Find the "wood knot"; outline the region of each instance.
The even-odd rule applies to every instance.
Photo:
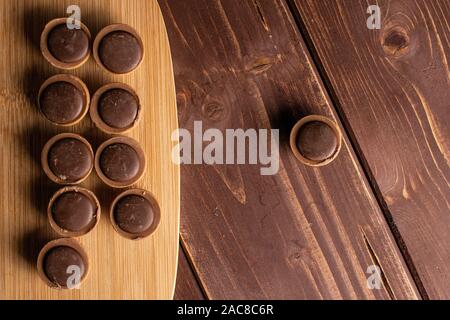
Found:
[[[202,106],[202,113],[204,117],[208,120],[216,122],[220,121],[224,119],[226,115],[226,111],[225,107],[221,104],[217,102],[210,102]]]
[[[410,38],[404,29],[400,28],[394,28],[384,33],[382,39],[382,43],[383,49],[386,54],[390,56],[399,57],[405,55],[409,51],[410,43]]]

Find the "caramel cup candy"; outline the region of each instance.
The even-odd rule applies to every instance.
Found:
[[[131,138],[123,136],[119,136],[105,141],[98,149],[95,156],[95,169],[100,179],[110,186],[116,188],[122,188],[130,186],[138,181],[144,174],[146,163],[144,152],[137,141]]]
[[[90,53],[90,47],[91,35],[89,30],[84,24],[80,22],[80,29],[69,29],[67,26],[67,18],[59,18],[51,21],[46,25],[41,35],[40,44],[42,54],[49,63],[58,68],[68,70],[74,69],[82,65],[89,59]]]
[[[135,29],[125,24],[113,24],[102,29],[97,35],[94,41],[93,48],[93,53],[95,61],[104,69],[115,74],[126,74],[131,72],[137,68],[142,62],[144,55],[144,46],[141,38]]]
[[[88,275],[89,269],[89,260],[85,251],[79,242],[74,239],[68,238],[57,239],[46,244],[41,250],[38,257],[37,264],[38,273],[42,280],[49,286],[56,289],[74,289],[79,287],[85,280]]]
[[[92,99],[90,110],[90,115],[92,120],[99,129],[110,134],[118,134],[127,132],[136,126],[140,117],[141,109],[139,98],[135,91],[128,85],[121,83],[112,83],[104,86],[97,90]]]
[[[296,158],[303,163],[310,166],[323,166],[328,164],[336,158],[341,148],[342,142],[342,135],[340,130],[336,123],[329,118],[319,115],[310,115],[297,122],[291,132],[290,139],[290,147]]]
[[[41,112],[46,119],[59,126],[71,126],[76,124],[82,120],[89,110],[90,98],[89,90],[82,80],[72,75],[64,74],[60,74],[51,77],[44,82],[41,87],[38,94],[38,105]]]
[[[146,238],[155,232],[159,226],[161,217],[160,210],[158,203],[151,193],[142,189],[132,189],[124,192],[117,196],[113,202],[110,209],[110,217],[113,227],[119,234],[128,239],[135,240]]]
[[[71,185],[78,184],[85,180],[88,177],[92,170],[94,165],[94,153],[88,141],[79,135],[70,133],[65,133],[54,136],[46,143],[42,151],[41,158],[42,167],[49,178],[56,183],[60,184]]]
[[[100,220],[101,208],[100,204],[94,193],[87,189],[73,186],[63,188],[57,191],[50,200],[47,210],[48,219],[52,228],[60,235],[64,237],[78,237],[86,234],[93,230]]]

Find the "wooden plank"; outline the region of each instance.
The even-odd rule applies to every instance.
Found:
[[[0,1],[0,54],[2,61],[0,68],[0,141],[2,148],[0,159],[1,192],[0,205],[0,299],[171,299],[174,293],[179,243],[179,168],[171,160],[171,132],[177,128],[176,100],[169,44],[162,17],[156,1],[137,0],[67,1],[46,0],[24,1]],[[38,276],[36,268],[36,259],[39,250],[46,241],[56,238],[47,221],[46,208],[51,195],[58,187],[49,181],[40,166],[40,152],[47,139],[53,135],[64,130],[49,123],[39,114],[36,102],[38,88],[46,78],[61,71],[50,66],[39,52],[39,38],[44,26],[51,19],[65,15],[66,7],[71,4],[78,4],[82,12],[82,19],[94,35],[103,27],[114,22],[123,22],[135,27],[143,38],[146,54],[143,64],[128,76],[114,76],[102,71],[91,58],[82,68],[69,72],[84,79],[92,93],[103,84],[114,81],[123,81],[137,90],[143,107],[143,116],[139,125],[129,134],[140,142],[146,154],[148,164],[145,177],[136,185],[150,190],[159,202],[162,217],[158,232],[143,241],[129,241],[114,231],[109,220],[108,210],[113,196],[120,191],[108,189],[93,173],[82,185],[94,191],[102,203],[101,221],[95,230],[79,239],[90,257],[90,275],[83,284],[81,290],[57,290],[48,288]],[[107,138],[94,127],[87,117],[80,124],[66,130],[83,134],[96,147]]]
[[[180,246],[179,253],[179,260],[177,277],[175,293],[174,300],[206,300],[202,292],[198,282],[194,274],[189,262],[183,249]]]
[[[279,0],[255,1],[192,0],[188,1],[160,0],[161,6],[168,30],[173,56],[180,126],[192,131],[194,120],[202,120],[204,128],[237,128],[280,128],[280,170],[275,176],[261,176],[258,165],[182,165],[182,206],[181,234],[184,246],[209,298],[216,299],[240,298],[315,299],[361,298],[365,299],[418,298],[418,293],[381,211],[371,191],[346,136],[341,153],[332,164],[319,168],[306,167],[298,162],[289,149],[288,142],[289,132],[296,120],[308,114],[322,114],[337,120],[332,106],[285,2]],[[372,264],[380,264],[388,281],[380,290],[368,290],[366,269]]]
[[[341,1],[309,0],[296,2],[298,9],[331,84],[345,119],[351,128],[382,196],[393,223],[399,230],[407,252],[429,297],[436,299],[450,298],[450,190],[449,186],[450,176],[450,79],[448,62],[450,58],[450,2],[446,0],[426,1],[376,1],[380,7],[382,20],[380,30],[369,30],[366,25],[368,1]]]

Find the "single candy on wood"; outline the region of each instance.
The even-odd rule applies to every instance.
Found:
[[[48,44],[48,49],[55,58],[66,63],[71,63],[83,60],[89,54],[89,37],[83,29],[69,29],[66,24],[60,24],[55,27],[49,32],[47,40]]]
[[[46,60],[55,67],[67,70],[70,70],[78,67],[85,63],[89,58],[90,54],[90,41],[91,35],[89,30],[81,21],[79,25],[71,24],[68,25],[69,18],[56,18],[47,23],[40,37],[40,46],[41,52]]]
[[[121,31],[116,31],[108,34],[104,37],[100,43],[99,50],[99,56],[104,66],[111,71],[115,73],[126,73],[136,69],[142,58],[142,49],[136,37],[129,32]]]
[[[333,156],[337,149],[338,145],[338,138],[334,130],[329,125],[324,122],[318,121],[311,121],[301,127],[298,132],[296,140],[297,147],[301,154],[306,158],[315,161],[323,161]]]
[[[318,115],[310,115],[298,121],[293,128],[290,135],[290,146],[293,153],[296,158],[303,163],[310,166],[322,166],[328,164],[336,158],[340,150],[342,143],[342,134],[337,124],[332,120],[324,116]]]
[[[100,117],[105,123],[111,127],[120,129],[127,128],[133,125],[137,118],[139,105],[135,96],[126,90],[117,88],[118,89],[112,89],[107,91],[101,95],[98,105],[98,113]]]
[[[124,83],[116,82],[107,84],[98,89],[93,96],[90,108],[90,116],[95,125],[101,130],[110,134],[121,134],[129,131],[136,127],[142,112],[139,97],[133,88]]]
[[[60,184],[77,184],[86,179],[92,170],[94,163],[94,155],[91,147],[88,141],[79,135],[70,133],[64,133],[53,137],[44,146],[41,157],[42,167],[49,178],[53,181]]]
[[[43,269],[45,274],[49,280],[59,287],[68,287],[68,281],[70,276],[78,273],[81,279],[85,272],[85,262],[81,254],[73,248],[68,246],[59,246],[53,248],[47,252],[44,258]]]
[[[123,236],[129,239],[135,240],[144,238],[149,236],[155,232],[159,225],[161,217],[159,205],[155,198],[147,191],[142,189],[132,189],[124,192],[116,197],[111,206],[110,213],[110,219],[116,231]]]
[[[87,277],[89,270],[89,260],[85,250],[78,241],[72,238],[62,238],[48,242],[41,250],[38,256],[37,263],[38,274],[50,287],[62,289],[71,289],[78,288]]]
[[[97,35],[94,41],[93,48],[94,58],[99,65],[109,71],[116,74],[126,74],[136,69],[142,61],[144,56],[144,48],[142,40],[139,34],[131,26],[124,24],[113,24],[102,29]]]
[[[77,139],[67,138],[56,142],[51,148],[49,152],[48,159],[49,166],[52,172],[62,180],[69,182],[74,182],[82,178],[89,173],[92,166],[93,160],[89,148],[82,142]]]
[[[100,166],[102,171],[109,179],[120,182],[125,182],[134,179],[138,173],[141,165],[138,155],[134,148],[126,144],[120,143],[110,145],[103,150],[100,160]]]
[[[120,199],[115,206],[114,217],[117,225],[126,232],[138,235],[146,232],[152,225],[154,219],[154,215],[151,203],[144,197],[137,195],[129,195]]]
[[[64,237],[77,237],[85,235],[95,228],[100,219],[101,209],[100,203],[94,193],[88,189],[76,186],[69,186],[58,190],[52,197],[49,202],[47,209],[47,214],[51,227],[60,235]]]
[[[51,121],[60,124],[67,124],[76,120],[83,113],[84,99],[83,92],[69,82],[60,81],[48,85],[43,91],[40,96],[40,107],[45,116]]]
[[[123,136],[119,136],[105,141],[97,150],[95,158],[95,168],[99,177],[107,184],[112,187],[120,188],[130,186],[139,180],[144,174],[146,163],[144,152],[137,141],[131,138]]]
[[[91,228],[94,223],[95,225],[96,219],[97,205],[93,200],[83,193],[74,191],[69,191],[58,196],[53,203],[52,212],[53,219],[58,226],[65,230],[75,232],[85,230]]]
[[[39,90],[37,102],[42,113],[48,120],[57,125],[64,126],[71,126],[81,121],[88,111],[89,107],[90,97],[89,90],[82,80],[72,75],[66,74],[58,74],[47,79],[41,86]]]

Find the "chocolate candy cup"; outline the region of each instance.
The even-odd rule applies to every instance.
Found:
[[[100,179],[110,186],[116,188],[122,188],[130,186],[137,182],[144,174],[146,163],[144,152],[137,141],[131,138],[122,136],[106,140],[98,149],[95,156],[95,169]]]
[[[110,134],[119,134],[127,132],[133,129],[137,124],[141,115],[141,108],[139,98],[135,91],[128,85],[121,83],[112,83],[104,86],[97,90],[92,99],[90,110],[90,115],[92,120],[99,129]]]
[[[326,165],[333,161],[337,156],[341,148],[342,142],[342,134],[339,128],[335,122],[328,118],[320,115],[311,115],[299,120],[292,130],[290,136],[290,147],[296,158],[304,164],[317,167]]]
[[[87,254],[79,242],[74,239],[68,238],[64,238],[49,242],[40,251],[37,262],[38,273],[41,278],[49,287],[57,289],[74,289],[82,284],[88,276],[89,270],[89,260]],[[76,279],[78,275],[80,279]]]
[[[141,38],[135,29],[125,24],[113,24],[102,29],[97,35],[94,41],[93,48],[93,53],[95,61],[104,69],[115,74],[126,74],[131,72],[137,68],[142,63],[144,55],[144,46]]]
[[[131,189],[122,193],[115,198],[110,209],[110,217],[113,227],[119,234],[128,239],[135,240],[146,238],[156,231],[160,223],[161,215],[158,203],[151,193],[142,189]]]
[[[51,21],[46,25],[41,35],[40,44],[42,54],[49,63],[58,68],[68,70],[77,68],[84,64],[89,59],[90,53],[90,47],[91,35],[89,30],[82,22],[79,29],[70,30],[66,27],[67,18],[59,18]]]
[[[58,184],[71,185],[78,184],[85,180],[88,177],[92,170],[94,165],[94,153],[88,141],[79,135],[70,133],[64,133],[53,137],[46,143],[42,151],[41,158],[42,167],[44,171],[51,180]]]
[[[38,94],[37,102],[40,110],[46,119],[59,126],[71,126],[80,122],[85,116],[89,110],[90,98],[89,90],[82,80],[72,75],[64,74],[60,74],[51,77],[42,84]]]
[[[101,208],[100,204],[94,193],[87,189],[79,187],[66,187],[57,191],[50,200],[47,210],[48,219],[52,228],[60,235],[64,237],[78,237],[86,234],[93,230],[100,220]]]

